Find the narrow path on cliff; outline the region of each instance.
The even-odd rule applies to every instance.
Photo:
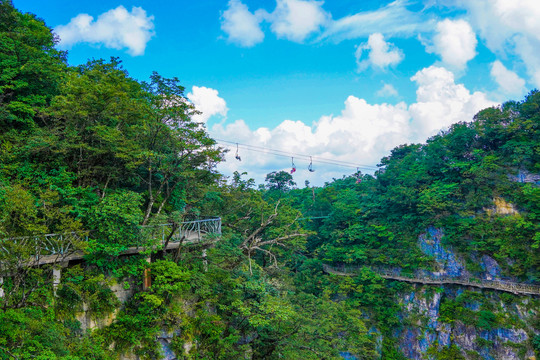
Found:
[[[443,285],[447,284],[467,286],[510,292],[516,294],[540,295],[540,285],[520,283],[500,280],[487,280],[475,278],[460,278],[444,276],[439,277],[433,276],[406,275],[397,273],[395,271],[386,269],[370,269],[384,278],[399,281],[414,283],[418,283],[430,285]],[[324,264],[322,269],[327,273],[340,276],[356,276],[363,267],[345,266],[334,267]]]

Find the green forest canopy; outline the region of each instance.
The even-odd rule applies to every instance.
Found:
[[[37,234],[89,231],[89,241],[78,244],[88,260],[65,271],[56,297],[52,293],[50,268],[22,266],[33,249],[17,248],[15,252],[2,252],[2,264],[12,267],[2,286],[6,293],[0,302],[0,358],[111,359],[124,352],[133,352],[145,358],[155,358],[161,353],[155,337],[164,329],[176,332],[171,346],[176,353],[192,359],[228,359],[249,353],[253,359],[338,359],[343,351],[364,360],[376,357],[374,337],[367,331],[367,325],[374,325],[386,335],[400,325],[393,296],[408,285],[386,282],[368,269],[372,266],[398,267],[408,271],[433,267],[433,259],[419,251],[418,236],[430,227],[444,229],[443,243],[463,255],[471,272],[480,271],[474,259],[485,254],[497,259],[505,274],[526,281],[538,281],[540,265],[540,189],[537,184],[515,181],[518,172],[540,174],[540,92],[532,91],[522,102],[513,101],[479,112],[472,122],[462,122],[420,144],[401,145],[383,159],[375,176],[344,177],[317,188],[295,189],[291,178],[277,172],[268,174],[266,188],[255,189],[254,182],[237,173],[228,181],[214,169],[224,154],[202,125],[191,120],[196,111],[187,100],[177,78],[166,79],[155,72],[146,83],[131,78],[118,59],[94,60],[79,66],[69,66],[51,30],[35,15],[19,13],[8,0],[0,0],[0,237],[4,239]],[[187,251],[173,256],[153,253],[150,267],[154,283],[148,292],[135,292],[110,325],[84,333],[76,316],[86,306],[94,318],[104,317],[120,305],[108,286],[113,281],[138,290],[147,255],[120,258],[121,252],[139,242],[141,225],[177,221],[203,215],[220,215],[224,224],[222,240],[209,252],[207,272],[196,252]],[[323,275],[322,262],[367,266],[357,278],[337,279]],[[502,217],[488,210],[496,197],[514,205],[519,213]],[[380,351],[385,359],[400,358],[390,337],[385,337]],[[330,217],[309,221],[301,219],[322,213]],[[185,344],[197,344],[187,352]]]

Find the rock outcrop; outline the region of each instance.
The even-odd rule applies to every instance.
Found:
[[[400,349],[408,359],[431,359],[427,351],[441,351],[451,346],[457,348],[465,359],[505,360],[534,359],[534,352],[532,348],[530,338],[539,334],[540,330],[534,327],[535,320],[539,315],[539,300],[525,296],[511,296],[511,301],[496,292],[452,286],[432,286],[414,285],[415,291],[401,295],[400,302],[404,326],[394,334],[398,340]],[[435,228],[431,228],[419,238],[419,246],[426,254],[432,256],[438,265],[438,269],[433,275],[440,275],[460,277],[468,274],[462,259],[450,249],[444,247],[442,243],[443,231]],[[468,301],[462,305],[470,312],[466,314],[482,315],[482,308],[489,308],[494,317],[500,319],[493,324],[471,324],[470,318],[461,319],[457,316],[451,320],[441,317],[441,306],[445,301],[453,302],[466,291],[474,298],[474,294],[482,294],[476,297],[479,301]],[[501,269],[496,260],[486,255],[476,257],[483,270],[481,277],[489,280],[500,279]]]

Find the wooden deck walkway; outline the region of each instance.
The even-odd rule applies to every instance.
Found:
[[[440,277],[434,276],[406,275],[397,273],[395,271],[384,269],[371,269],[385,279],[395,280],[412,283],[417,283],[431,285],[443,285],[448,284],[474,287],[509,292],[516,294],[540,295],[540,285],[529,284],[498,280],[488,280],[473,278],[463,278],[443,276]],[[342,276],[356,276],[362,267],[344,266],[334,267],[324,264],[323,269],[326,273]]]

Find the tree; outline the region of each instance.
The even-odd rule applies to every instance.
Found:
[[[303,248],[305,239],[308,234],[297,219],[302,215],[299,211],[293,208],[285,202],[272,199],[265,199],[263,192],[253,189],[253,179],[243,180],[241,174],[235,173],[231,184],[224,184],[217,186],[210,192],[202,204],[202,211],[211,211],[205,209],[211,209],[219,214],[226,232],[225,236],[230,236],[239,249],[246,255],[251,273],[253,261],[259,262],[259,266],[277,266],[281,260],[287,259],[285,255]]]
[[[174,195],[176,191],[182,191],[184,205],[189,209],[191,200],[202,196],[201,189],[215,181],[218,177],[215,171],[215,164],[222,159],[222,149],[215,146],[216,142],[207,133],[203,124],[192,120],[190,116],[196,113],[192,104],[188,102],[184,96],[184,88],[179,85],[177,78],[167,79],[154,72],[151,77],[151,82],[144,85],[149,106],[147,115],[149,120],[148,129],[143,139],[146,149],[141,158],[142,162],[138,173],[142,183],[146,186],[147,200],[143,225],[147,223],[151,215],[159,215],[167,203]],[[189,191],[184,190],[189,187]]]
[[[285,171],[281,171],[277,172],[275,171],[266,175],[265,182],[267,183],[265,187],[269,190],[276,190],[284,192],[289,190],[297,184],[293,180],[292,175]]]
[[[68,170],[76,175],[75,184],[80,187],[95,187],[102,199],[110,188],[134,186],[135,169],[141,162],[141,156],[145,149],[140,139],[145,134],[147,104],[144,98],[145,94],[140,83],[130,78],[118,59],[113,58],[108,62],[101,60],[95,60],[71,69],[66,76],[66,81],[60,85],[60,93],[52,100],[51,113],[54,119],[52,125],[45,134],[37,134],[38,137],[48,139],[43,146],[33,151],[40,159],[45,160],[53,168],[66,165]]]
[[[11,0],[0,0],[0,128],[3,132],[12,127],[24,129],[31,128],[37,124],[42,126],[46,121],[46,117],[43,112],[55,93],[65,68],[65,52],[59,51],[54,47],[57,41],[52,32],[42,21],[32,14],[22,14],[13,7]]]

